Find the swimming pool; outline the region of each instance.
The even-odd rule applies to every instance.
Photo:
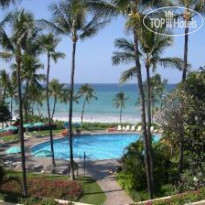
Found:
[[[139,140],[140,136],[141,135],[133,134],[106,134],[102,135],[86,135],[78,136],[73,138],[73,144],[74,158],[78,158],[83,159],[84,151],[86,154],[87,159],[92,160],[118,159],[118,158],[122,157],[123,153],[125,150],[125,148],[133,142]],[[62,139],[54,140],[54,148],[55,158],[60,159],[64,159],[68,160],[69,158],[69,147],[68,138],[64,138]],[[31,149],[31,152],[34,153],[41,150],[49,150],[50,152],[50,142],[44,142],[46,143],[39,144],[35,146]],[[159,136],[157,135],[153,137],[155,141],[159,141]]]

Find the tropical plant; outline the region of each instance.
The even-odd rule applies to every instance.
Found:
[[[118,109],[119,107],[120,111],[120,124],[122,121],[122,111],[125,106],[125,103],[128,99],[128,97],[126,97],[125,93],[121,92],[119,93],[117,93],[113,101],[113,106]]]
[[[22,167],[23,193],[25,196],[27,193],[26,173],[25,160],[24,135],[23,130],[23,120],[22,93],[21,86],[22,82],[21,77],[22,57],[23,55],[24,49],[26,49],[27,40],[34,31],[35,29],[35,25],[33,16],[29,13],[27,13],[23,10],[13,13],[10,19],[11,30],[11,34],[10,36],[5,32],[1,30],[0,35],[0,42],[3,48],[12,55],[13,59],[14,58],[17,65],[17,71],[18,93],[19,115],[20,122],[19,127],[19,133],[21,144],[21,151]]]
[[[53,118],[55,113],[56,107],[56,103],[57,105],[58,100],[60,100],[62,96],[62,92],[64,91],[64,84],[59,83],[59,80],[55,79],[54,79],[50,82],[49,86],[49,90],[50,96],[52,96],[54,99],[53,107],[51,117],[52,120]]]
[[[183,171],[185,169],[189,168],[195,176],[199,172],[205,173],[205,164],[200,162],[203,161],[204,156],[203,151],[204,144],[204,140],[201,139],[204,134],[203,123],[205,118],[204,113],[204,95],[202,90],[205,85],[205,74],[204,70],[199,72],[195,72],[188,75],[186,80],[181,84],[170,94],[165,99],[161,110],[158,116],[158,122],[161,123],[162,127],[164,131],[164,137],[169,140],[173,147],[175,147],[178,154],[178,174],[180,175]]]
[[[190,9],[200,13],[204,13],[205,11],[205,5],[204,0],[180,0],[178,3],[185,7],[185,10],[183,14],[182,12],[182,17],[185,21],[186,24],[184,32],[185,36],[184,45],[184,63],[182,75],[182,81],[185,81],[186,79],[188,67],[188,55],[189,37],[189,26],[186,26],[190,23],[189,22],[193,17],[194,13],[189,10]]]
[[[12,4],[13,4],[18,1],[16,0],[0,0],[0,7],[5,8]]]
[[[117,39],[115,42],[115,46],[120,50],[116,52],[114,52],[112,60],[114,65],[122,64],[124,63],[125,64],[133,62],[135,63],[135,66],[130,69],[129,70],[122,73],[121,80],[120,78],[121,83],[128,79],[128,78],[137,77],[138,83],[139,92],[141,107],[141,116],[143,132],[143,136],[145,149],[145,163],[146,169],[147,183],[148,191],[150,195],[150,198],[153,198],[153,189],[152,184],[153,186],[153,181],[151,175],[151,165],[150,161],[151,157],[150,156],[151,154],[149,150],[151,150],[149,141],[147,137],[146,119],[145,100],[145,95],[143,86],[142,81],[141,68],[138,43],[138,39],[134,33],[134,39],[135,43],[131,43],[133,42],[125,39]]]
[[[17,88],[16,90],[17,86],[16,77],[15,73],[13,73],[10,75],[9,82],[7,90],[8,88],[8,95],[10,98],[10,106],[11,120],[13,117],[13,101],[16,97],[17,93]]]
[[[64,54],[60,52],[56,52],[56,48],[58,45],[60,41],[60,39],[56,38],[53,34],[49,33],[51,34],[41,36],[40,41],[41,42],[43,51],[46,53],[47,57],[47,70],[46,87],[46,91],[47,107],[48,119],[50,135],[50,139],[52,156],[52,163],[54,167],[55,165],[54,153],[53,138],[52,130],[51,126],[53,117],[55,110],[56,101],[56,97],[54,97],[55,101],[54,102],[54,107],[52,115],[51,115],[50,111],[49,92],[49,85],[50,71],[50,67],[51,59],[56,63],[58,59],[66,57],[65,56]]]
[[[72,136],[73,133],[72,128],[73,104],[73,103],[75,68],[76,47],[78,40],[84,40],[95,35],[105,24],[105,21],[101,20],[99,13],[93,14],[89,8],[89,1],[85,1],[75,0],[67,1],[63,0],[58,3],[55,3],[50,6],[50,9],[52,13],[52,22],[47,21],[45,20],[41,20],[41,24],[45,25],[53,30],[56,34],[63,35],[70,37],[72,44],[72,55],[71,78],[70,82],[71,84],[70,91],[71,89],[71,98],[69,104],[69,135],[70,157],[70,169],[71,167],[70,177],[72,180],[75,178],[74,173],[73,153]]]
[[[9,121],[11,119],[11,115],[7,105],[4,103],[4,101],[0,102],[0,123],[3,123]]]
[[[86,102],[87,103],[91,102],[89,101],[93,99],[97,100],[97,96],[96,98],[94,91],[95,92],[93,87],[91,85],[87,84],[83,85],[82,85],[79,90],[78,95],[79,93],[79,96],[84,98],[83,103],[82,111],[81,116],[81,123],[83,123],[83,120],[85,109]]]
[[[35,56],[28,55],[27,52],[22,57],[21,77],[23,84],[25,81],[25,86],[23,95],[22,100],[22,102],[24,110],[25,118],[26,122],[28,122],[28,114],[30,101],[28,93],[31,86],[40,87],[41,87],[41,81],[42,83],[45,79],[45,75],[43,74],[39,74],[39,69],[42,69],[43,67],[43,66]],[[14,64],[11,66],[13,70],[14,75],[15,74],[16,74],[17,65],[15,64]]]
[[[2,90],[3,88],[2,97],[3,102],[4,101],[6,97],[8,85],[9,83],[9,74],[5,71],[7,70],[1,70],[0,73],[0,83]]]

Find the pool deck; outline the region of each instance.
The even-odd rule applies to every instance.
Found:
[[[97,182],[101,188],[105,193],[107,198],[105,205],[122,205],[129,204],[133,202],[129,196],[126,193],[119,185],[116,181],[114,174],[110,174],[108,170],[115,170],[118,164],[117,160],[103,160],[99,161],[86,161],[86,167],[85,174],[90,177],[97,181]],[[52,164],[50,158],[36,158],[31,155],[30,149],[37,144],[49,141],[49,136],[38,138],[33,138],[25,139],[26,155],[26,164],[42,165],[42,162],[44,167],[48,167]],[[11,143],[6,143],[0,147],[0,155],[2,160],[5,161],[11,160],[12,161],[20,161],[20,155],[5,155],[5,150],[10,147],[15,146],[19,146],[19,142],[15,142]],[[96,132],[83,132],[82,134],[120,134],[134,134],[137,132],[115,132],[111,133],[107,132],[98,131]],[[67,168],[69,162],[65,160],[56,160],[57,169],[61,170]],[[78,162],[79,170],[79,175],[84,175],[83,162]],[[63,138],[59,135],[55,135],[53,139],[59,139]]]

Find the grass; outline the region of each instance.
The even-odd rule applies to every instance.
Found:
[[[12,135],[4,136],[0,137],[0,141],[1,139],[2,141],[7,143],[8,142],[14,141],[19,139],[18,134],[14,134]],[[49,135],[49,131],[47,130],[45,131],[36,131],[39,135],[44,136],[45,136]],[[53,135],[59,134],[62,130],[53,130]]]
[[[98,205],[104,204],[106,197],[104,193],[99,186],[95,181],[88,177],[81,177],[77,179],[83,182],[83,187],[84,193],[80,200],[80,202],[85,203],[91,204]]]
[[[19,138],[17,134],[13,135],[11,135],[0,137],[0,141],[1,140],[4,142],[8,142],[16,140],[20,139]]]
[[[80,176],[82,177],[78,177],[77,180],[78,181],[82,184],[83,188],[83,194],[80,198],[79,201],[83,203],[85,203],[97,205],[103,204],[105,202],[106,198],[105,194],[96,182],[92,179],[88,177],[86,177]],[[58,176],[43,174],[40,175],[40,176],[50,180],[54,180],[59,179],[64,180],[68,180],[68,176]],[[20,172],[9,172],[9,175],[14,177],[18,177],[21,178],[22,173]],[[27,178],[33,178],[38,176],[40,174],[28,173],[27,174]]]

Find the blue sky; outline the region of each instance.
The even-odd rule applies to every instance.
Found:
[[[75,79],[76,83],[118,83],[121,72],[130,67],[130,65],[113,66],[111,59],[113,50],[115,52],[114,43],[115,38],[124,37],[132,38],[132,36],[128,36],[125,31],[123,18],[114,19],[110,24],[109,24],[93,38],[82,42],[79,41],[77,46],[76,67],[76,77]],[[197,69],[201,66],[205,66],[205,25],[203,25],[202,29],[190,35],[189,54],[189,61],[193,66],[192,70]],[[51,78],[57,78],[64,83],[69,83],[70,79],[71,55],[71,45],[69,37],[63,37],[58,49],[60,51],[66,53],[66,58],[60,61],[56,64],[52,64]],[[54,1],[48,0],[37,1],[35,0],[22,0],[21,4],[15,7],[19,8],[23,8],[34,13],[36,19],[45,18],[49,20],[50,18],[50,14],[48,10],[48,5]],[[183,57],[184,36],[174,37],[174,42],[172,46],[165,51],[164,56],[172,56]],[[178,83],[181,79],[181,73],[174,69],[165,69],[158,67],[157,72],[167,79],[169,83]],[[45,57],[41,56],[42,63],[46,63]],[[8,64],[3,64],[4,68],[8,70],[9,66]],[[136,81],[132,80],[131,83]],[[4,11],[5,14],[7,11]],[[144,70],[143,75],[144,77]]]

